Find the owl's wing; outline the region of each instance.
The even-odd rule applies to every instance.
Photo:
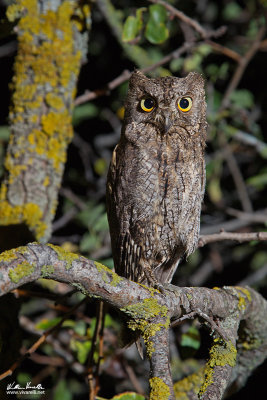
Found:
[[[115,267],[115,271],[120,275],[135,281],[140,281],[143,275],[143,273],[139,266],[141,248],[133,239],[131,234],[129,225],[132,217],[132,207],[126,193],[125,186],[127,187],[127,178],[125,175],[125,164],[126,150],[124,146],[119,143],[114,150],[111,161],[107,179],[107,189],[106,193],[107,207],[107,213],[109,222],[112,250]],[[131,162],[128,158],[127,162]]]

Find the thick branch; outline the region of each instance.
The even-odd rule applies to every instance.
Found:
[[[80,32],[85,21],[78,18],[75,14],[79,7],[78,2],[71,2],[67,0],[60,2],[53,2],[34,0],[30,2],[18,1],[9,7],[7,13],[9,20],[13,21],[20,17],[16,29],[18,37],[18,51],[15,61],[14,67],[12,107],[10,113],[11,135],[5,162],[6,175],[0,191],[0,225],[25,224],[37,240],[46,242],[50,236],[51,230],[51,223],[55,214],[58,194],[66,158],[67,147],[73,135],[71,111],[73,107],[73,99],[78,75],[86,47],[85,42],[87,33]]]
[[[95,296],[109,303],[130,317],[129,328],[140,331],[145,341],[151,366],[151,398],[156,398],[157,393],[164,393],[164,397],[159,398],[173,399],[173,388],[171,382],[169,370],[168,329],[170,318],[176,320],[190,318],[193,313],[206,324],[211,326],[214,336],[214,343],[210,351],[210,358],[205,368],[204,375],[198,382],[198,388],[203,399],[221,399],[226,387],[231,385],[238,389],[245,383],[252,370],[262,362],[266,356],[267,350],[267,302],[257,293],[253,289],[238,287],[226,287],[222,289],[192,288],[180,288],[176,287],[171,291],[166,289],[164,294],[152,288],[147,288],[136,283],[120,277],[105,266],[74,254],[65,252],[57,246],[33,244],[3,253],[0,257],[0,295],[3,295],[26,283],[31,282],[41,277],[52,279],[70,284],[88,296]]]

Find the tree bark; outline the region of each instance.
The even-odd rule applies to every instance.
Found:
[[[20,17],[15,29],[18,37],[18,50],[14,66],[14,75],[12,85],[13,91],[12,106],[10,110],[11,134],[5,162],[6,175],[0,191],[0,225],[4,226],[24,223],[38,241],[45,242],[49,239],[51,231],[51,224],[56,210],[58,193],[66,160],[66,151],[73,134],[72,123],[72,111],[77,79],[82,61],[85,55],[87,33],[83,33],[84,27],[90,23],[90,12],[89,5],[81,7],[78,2],[66,0],[62,1],[18,0],[7,9],[7,16],[11,22]]]

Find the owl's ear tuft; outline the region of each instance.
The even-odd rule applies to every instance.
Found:
[[[135,70],[132,74],[129,80],[129,87],[131,88],[135,88],[138,84],[147,80],[149,79],[140,71],[139,70]]]
[[[192,83],[194,86],[199,85],[204,88],[205,84],[205,80],[203,76],[200,73],[196,72],[191,72],[184,78],[188,80],[188,82]]]

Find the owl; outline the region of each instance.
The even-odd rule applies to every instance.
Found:
[[[197,246],[199,234],[201,204],[204,196],[205,180],[205,165],[204,154],[207,126],[204,81],[201,75],[194,72],[183,78],[172,77],[150,78],[137,71],[131,75],[125,106],[125,114],[120,139],[113,153],[107,180],[107,208],[115,270],[118,274],[129,279],[149,286],[158,287],[170,283],[180,261],[183,257],[191,254]]]

